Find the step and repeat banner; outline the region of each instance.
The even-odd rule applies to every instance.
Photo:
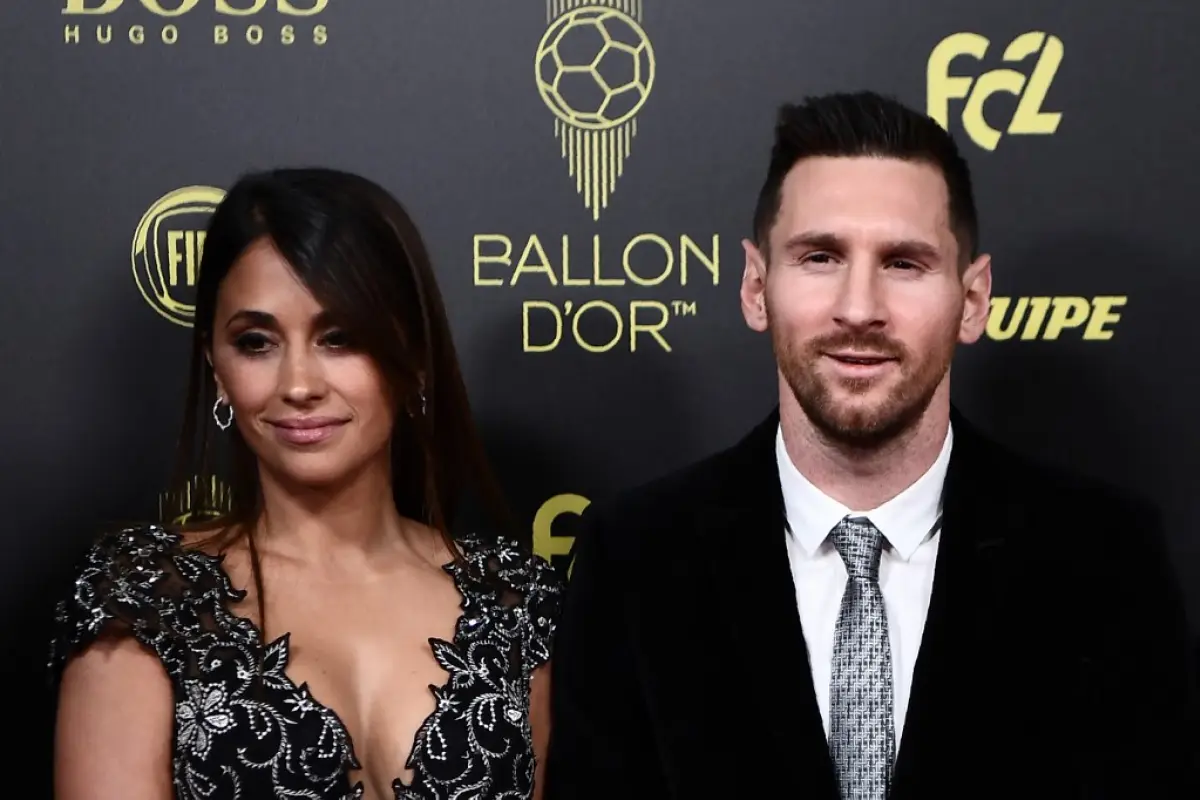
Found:
[[[5,665],[19,685],[40,691],[50,603],[81,549],[105,520],[201,515],[221,508],[226,493],[221,475],[199,475],[184,497],[163,494],[183,398],[195,283],[208,215],[242,171],[284,165],[326,165],[359,172],[387,186],[410,208],[429,242],[481,426],[503,482],[537,550],[566,572],[574,525],[588,504],[732,443],[774,405],[776,388],[769,341],[746,330],[737,302],[743,251],[779,103],[833,90],[875,89],[924,110],[954,134],[974,170],[985,249],[994,255],[995,294],[986,339],[961,351],[955,366],[954,399],[980,426],[1026,451],[1130,487],[1161,503],[1193,615],[1200,620],[1200,446],[1193,313],[1200,305],[1196,75],[1200,74],[1200,4],[1160,0],[1047,3],[1042,0],[810,0],[29,0],[0,8],[0,324],[3,490],[9,523],[0,537],[0,587]],[[49,722],[37,718],[29,758],[42,758]]]

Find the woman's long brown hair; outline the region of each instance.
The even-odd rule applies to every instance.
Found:
[[[208,532],[201,542],[220,551],[245,540],[256,592],[260,631],[266,638],[265,592],[254,527],[263,507],[257,460],[235,426],[218,431],[211,413],[218,393],[207,355],[212,338],[217,295],[223,279],[249,245],[265,237],[273,243],[302,281],[362,351],[373,358],[384,376],[396,409],[391,451],[394,502],[400,514],[436,529],[458,561],[454,527],[455,513],[467,499],[480,503],[498,527],[516,533],[475,426],[444,306],[423,239],[404,207],[385,189],[362,177],[328,168],[278,169],[245,175],[231,188],[210,219],[198,278],[193,341],[185,411],[171,490],[182,497],[195,476],[222,475],[230,488],[230,510],[218,518],[178,526],[181,531]]]

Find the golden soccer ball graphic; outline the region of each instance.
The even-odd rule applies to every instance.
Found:
[[[632,118],[643,106],[653,86],[655,67],[654,53],[649,38],[633,18],[618,9],[591,6],[576,9],[554,20],[540,42],[535,59],[537,85],[542,98],[559,119],[571,126],[593,130],[603,130],[615,127]]]

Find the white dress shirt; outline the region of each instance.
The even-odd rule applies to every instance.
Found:
[[[880,583],[888,620],[893,670],[894,725],[898,752],[906,714],[914,668],[920,645],[931,592],[940,533],[941,494],[952,446],[953,432],[949,429],[941,453],[927,472],[903,492],[875,509],[849,509],[817,489],[795,467],[787,453],[781,428],[777,434],[776,453],[786,516],[791,529],[787,536],[787,546],[813,681],[827,737],[829,732],[830,688],[835,627],[848,575],[843,561],[827,537],[839,521],[847,515],[867,516],[886,538],[880,565]]]

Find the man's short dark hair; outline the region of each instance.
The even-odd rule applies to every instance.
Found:
[[[787,174],[802,159],[812,157],[884,157],[926,163],[940,170],[948,187],[950,224],[958,242],[961,260],[967,262],[978,256],[978,224],[969,169],[948,132],[931,118],[909,108],[892,98],[867,91],[852,93],[836,93],[806,98],[802,104],[785,104],[779,109],[775,130],[775,138],[766,179],[760,192],[754,216],[754,234],[760,250],[769,254],[769,234],[780,209],[782,184]]]

